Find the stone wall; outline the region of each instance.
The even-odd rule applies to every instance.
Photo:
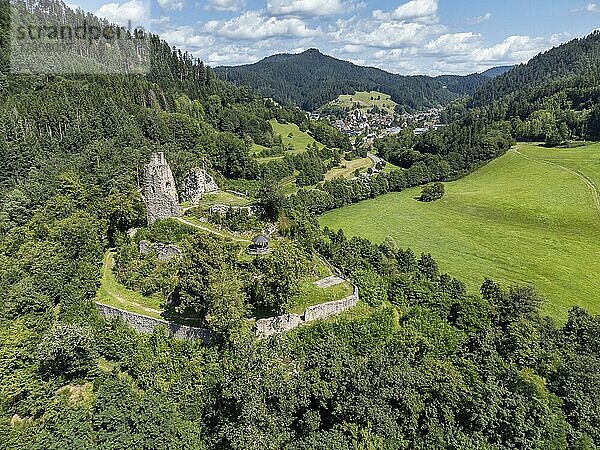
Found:
[[[289,314],[257,320],[254,329],[256,335],[263,338],[286,332],[313,321],[332,317],[356,306],[359,300],[359,291],[355,285],[353,294],[344,299],[313,306],[308,308],[303,315]],[[201,340],[206,344],[214,342],[218,339],[210,330],[182,325],[137,314],[121,310],[98,302],[97,307],[102,315],[106,317],[116,317],[120,318],[140,333],[151,334],[158,326],[163,326],[172,333],[176,338],[183,339]]]
[[[139,250],[142,255],[146,255],[152,252],[156,253],[158,260],[163,261],[167,261],[173,258],[180,258],[184,255],[181,249],[175,245],[171,244],[157,243],[153,243],[143,240],[139,242]]]
[[[359,298],[359,293],[358,288],[354,285],[354,293],[344,299],[313,306],[308,308],[302,316],[294,314],[288,314],[280,316],[257,320],[254,330],[257,337],[266,337],[286,332],[306,323],[334,316],[354,307],[358,304]]]
[[[193,205],[197,205],[202,198],[203,194],[219,191],[219,188],[214,179],[206,170],[199,168],[193,168],[186,175],[183,182],[183,188],[181,194],[181,200],[184,202],[189,202]]]
[[[304,317],[304,322],[309,322],[320,319],[326,318],[337,315],[344,311],[354,307],[358,304],[359,298],[358,289],[355,285],[353,294],[342,300],[325,303],[309,307],[305,312]]]
[[[163,153],[155,153],[151,155],[150,162],[141,168],[139,181],[142,196],[146,204],[147,210],[147,219],[149,224],[153,224],[156,220],[165,219],[181,215],[178,196],[174,178],[170,167],[165,158]]]
[[[148,317],[125,311],[109,306],[97,303],[97,307],[102,315],[109,318],[115,317],[120,318],[138,332],[146,334],[151,334],[158,326],[163,326],[173,334],[175,338],[184,339],[201,340],[207,344],[215,342],[216,338],[212,332],[206,329],[187,326]]]
[[[255,335],[262,337],[267,337],[276,334],[286,332],[295,328],[305,322],[300,315],[292,314],[286,314],[286,315],[257,320],[255,327]]]

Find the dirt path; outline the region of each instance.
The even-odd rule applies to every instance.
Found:
[[[181,217],[175,217],[174,219],[184,224],[207,232],[218,236],[224,238],[232,240],[236,242],[244,243],[249,244],[253,242],[247,239],[237,238],[228,235],[214,230],[191,222]]]
[[[600,193],[594,182],[588,177],[584,174],[578,171],[574,170],[552,161],[545,159],[526,155],[520,152],[518,147],[512,150],[519,155],[526,158],[540,161],[568,172],[578,177],[582,181],[584,182],[589,189],[592,195],[594,205],[598,213],[600,214]]]
[[[333,275],[317,281],[312,284],[316,285],[318,287],[323,288],[327,288],[341,284],[345,282],[343,278]]]

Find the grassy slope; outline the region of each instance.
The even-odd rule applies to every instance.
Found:
[[[342,228],[350,235],[361,235],[380,243],[388,235],[393,236],[401,247],[411,247],[416,253],[431,252],[445,271],[466,281],[471,289],[476,290],[486,276],[505,283],[534,283],[547,300],[546,313],[563,320],[569,307],[576,303],[594,313],[600,313],[600,245],[600,216],[590,187],[576,174],[555,164],[584,173],[596,186],[600,186],[600,144],[575,149],[545,149],[533,146],[520,146],[519,153],[512,151],[462,180],[447,184],[445,198],[430,205],[413,200],[419,193],[419,188],[391,194],[332,212],[321,217],[322,224],[334,228]]]
[[[280,124],[276,119],[272,119],[270,122],[276,135],[281,135],[283,143],[286,146],[291,144],[294,148],[295,151],[287,152],[291,154],[304,152],[309,144],[317,143],[320,148],[324,147],[324,145],[320,143],[307,133],[300,131],[297,125],[292,123]],[[291,133],[292,137],[289,137]]]
[[[158,297],[148,297],[129,289],[118,283],[112,271],[114,265],[113,254],[107,251],[104,258],[102,272],[101,285],[96,298],[97,302],[123,310],[158,319],[162,319],[161,314],[163,310],[163,300]]]
[[[368,92],[357,92],[353,95],[341,95],[335,100],[331,102],[331,105],[346,108],[352,108],[356,102],[360,104],[360,109],[366,110],[367,109],[371,109],[375,106],[377,106],[381,109],[386,109],[390,114],[394,112],[396,104],[390,97],[390,95],[375,91]],[[375,99],[371,101],[371,96]],[[376,100],[380,96],[380,100]]]
[[[347,282],[326,288],[321,288],[316,286],[311,282],[303,284],[298,295],[293,298],[293,304],[295,305],[291,312],[298,314],[303,314],[308,307],[328,302],[340,300],[345,298],[352,294],[353,288],[351,284]]]
[[[341,165],[346,167],[337,167],[330,170],[325,176],[325,180],[332,180],[339,177],[346,178],[351,178],[355,176],[355,172],[358,168],[361,173],[366,171],[373,166],[373,161],[369,158],[360,158],[350,161],[342,160]]]

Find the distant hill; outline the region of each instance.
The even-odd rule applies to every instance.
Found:
[[[494,67],[487,70],[481,73],[480,75],[490,78],[494,78],[503,74],[511,70],[514,66],[497,66],[499,67]]]
[[[518,140],[537,141],[544,140],[549,144],[555,144],[572,139],[600,139],[600,30],[584,38],[576,39],[554,48],[535,57],[526,64],[519,65],[507,72],[492,79],[478,90],[471,99],[469,106],[476,108],[491,121],[511,121],[512,133]]]
[[[459,96],[464,95],[471,95],[486,83],[490,81],[490,77],[479,74],[473,74],[464,76],[452,75],[442,75],[435,78],[440,82],[451,92]]]
[[[477,75],[462,77],[455,76],[441,79],[424,76],[405,76],[394,74],[375,68],[361,66],[325,55],[316,49],[311,49],[299,54],[279,54],[268,57],[254,64],[234,67],[218,67],[214,70],[220,76],[235,84],[248,86],[257,89],[266,97],[270,97],[283,104],[293,104],[309,111],[313,111],[344,94],[348,95],[356,92],[377,91],[388,94],[404,111],[444,105],[464,94],[472,93],[490,78]]]
[[[589,104],[598,103],[600,99],[600,31],[597,31],[584,38],[576,39],[554,48],[535,57],[526,64],[522,64],[496,77],[480,88],[473,98],[473,105],[482,106],[509,96],[519,99],[527,98],[531,101],[549,98],[559,92],[567,92],[569,100],[576,105],[591,95],[591,99],[585,101]]]

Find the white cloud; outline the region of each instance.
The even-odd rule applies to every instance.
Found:
[[[537,54],[549,47],[548,41],[543,38],[537,38],[529,36],[524,36],[517,35],[508,37],[502,42],[492,46],[475,49],[472,53],[475,62],[521,63],[528,60]]]
[[[148,19],[149,13],[148,5],[140,0],[131,0],[122,4],[116,3],[111,3],[105,4],[95,11],[94,14],[109,21],[123,26],[127,25],[129,21],[135,26],[145,22]]]
[[[360,45],[368,47],[383,48],[400,48],[410,46],[416,46],[422,44],[431,36],[444,32],[445,27],[438,25],[430,25],[416,22],[394,21],[380,22],[376,21],[364,20],[354,17],[348,20],[338,20],[334,30],[330,32],[330,36],[337,42],[347,45]]]
[[[212,11],[231,12],[238,12],[244,9],[246,4],[245,0],[209,0],[207,5],[206,5],[205,9]]]
[[[168,28],[171,24],[171,20],[169,16],[163,15],[161,15],[161,16],[157,18],[153,18],[150,20],[151,30],[156,33],[164,30],[164,31],[168,30]]]
[[[320,34],[319,30],[309,28],[301,19],[293,17],[284,18],[266,17],[257,11],[250,11],[229,20],[218,20],[207,22],[204,27],[205,32],[233,40],[237,39],[244,40],[255,40],[268,39],[274,37],[305,37],[314,36]]]
[[[585,11],[590,12],[600,12],[600,6],[594,3],[588,3],[585,8]]]
[[[600,12],[600,5],[593,3],[589,3],[583,6],[576,8],[571,11],[572,13],[587,12],[592,13],[596,13]]]
[[[486,13],[480,16],[475,17],[469,20],[469,22],[475,24],[479,24],[491,19],[492,15],[492,13],[490,12],[486,12]]]
[[[156,0],[159,5],[163,10],[172,11],[182,11],[184,7],[184,3],[183,0]]]
[[[215,43],[214,37],[197,33],[195,29],[191,26],[181,26],[162,33],[161,32],[161,37],[171,45],[203,56],[207,54],[209,50]]]
[[[479,43],[481,36],[472,32],[465,32],[461,33],[444,34],[426,44],[424,50],[431,54],[438,55],[458,55],[465,54],[474,50]]]
[[[401,5],[392,12],[386,12],[379,10],[373,11],[373,16],[376,20],[385,21],[395,20],[400,21],[409,20],[419,22],[426,22],[437,21],[437,16],[438,4],[437,0],[412,0]]]
[[[343,5],[340,0],[268,0],[267,7],[267,12],[272,15],[276,16],[289,15],[324,16],[338,14],[347,10],[349,5]]]

